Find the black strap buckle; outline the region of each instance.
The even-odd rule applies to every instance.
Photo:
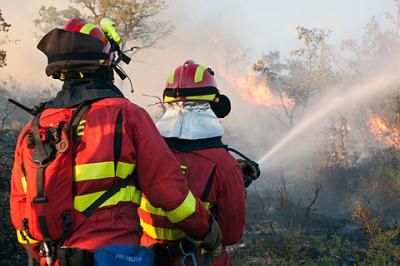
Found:
[[[43,196],[39,197],[35,197],[33,200],[33,203],[37,204],[41,204],[46,203],[48,202],[48,198]]]

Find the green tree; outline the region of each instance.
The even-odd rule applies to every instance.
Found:
[[[266,79],[273,90],[279,94],[281,101],[281,110],[284,115],[274,115],[287,129],[291,129],[294,125],[295,121],[301,119],[308,105],[310,98],[325,88],[327,84],[333,80],[335,75],[326,43],[326,40],[329,36],[329,30],[319,29],[309,29],[298,26],[297,31],[298,39],[302,41],[303,46],[291,51],[290,57],[283,63],[279,51],[271,52],[265,55],[253,65],[253,69],[261,74],[261,77]]]
[[[76,17],[81,17],[87,20],[98,24],[102,18],[109,18],[113,20],[122,39],[124,40],[123,49],[127,42],[140,49],[151,47],[155,45],[160,40],[172,32],[173,28],[171,22],[157,20],[156,16],[167,7],[165,0],[144,0],[140,1],[134,0],[70,0],[71,6],[63,10],[59,10],[53,6],[42,6],[39,11],[39,17],[34,20],[34,24],[42,33],[46,33],[50,30],[56,27],[62,27],[70,19]]]

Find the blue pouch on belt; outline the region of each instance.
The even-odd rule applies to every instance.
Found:
[[[107,246],[102,248],[95,251],[94,255],[95,265],[98,266],[154,266],[154,252],[150,249],[146,247],[140,246],[116,245],[114,246]]]

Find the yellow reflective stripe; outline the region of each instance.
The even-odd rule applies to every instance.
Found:
[[[28,236],[28,235],[25,231],[21,230],[16,230],[17,237],[18,243],[23,244],[28,244],[28,240],[30,244],[31,244],[39,242],[39,241],[32,238]],[[23,233],[24,237],[22,235]]]
[[[122,162],[118,162],[117,165],[117,174],[116,174],[118,177],[125,178],[130,175],[133,171],[135,167],[135,164],[126,163]]]
[[[76,131],[77,131],[76,135],[77,133],[77,136],[83,136],[84,134],[83,130],[85,129],[86,120],[82,120],[79,122],[79,126],[78,124]]]
[[[175,71],[174,69],[170,74],[168,79],[168,83],[172,85],[173,83],[174,85],[174,81]]]
[[[202,81],[203,79],[204,73],[207,68],[207,67],[202,65],[198,65],[198,66],[195,73],[194,82],[197,83]]]
[[[113,160],[108,162],[103,162],[87,164],[82,164],[74,166],[74,171],[75,181],[80,182],[78,181],[83,181],[96,179],[100,179],[105,178],[114,177],[115,173],[114,172],[114,164]]]
[[[206,95],[188,96],[184,97],[185,100],[189,100],[196,101],[194,100],[208,101],[212,101],[215,99],[216,95],[217,94],[209,94],[211,95]],[[178,100],[182,97],[176,97],[164,96],[164,102],[166,103],[176,101],[180,101]]]
[[[212,94],[210,95],[205,95],[189,96],[185,97],[187,101],[188,100],[204,100],[211,101],[215,99],[216,95],[217,94]]]
[[[204,207],[207,209],[209,209],[213,207],[213,204],[210,202],[202,202]]]
[[[164,102],[166,103],[174,101],[178,100],[176,99],[178,98],[168,96],[164,96]]]
[[[186,165],[180,165],[181,170],[182,168],[181,172],[184,176],[185,175],[187,171],[185,170],[189,167]]]
[[[91,23],[86,23],[80,30],[80,32],[86,34],[90,34],[90,33],[96,26],[95,24]]]
[[[151,225],[146,223],[141,219],[140,218],[140,223],[142,227],[144,232],[145,232],[151,237],[155,239],[166,240],[177,240],[181,239],[185,237],[185,233],[182,231],[178,229],[171,229],[167,228],[155,227]]]
[[[144,195],[142,195],[140,206],[139,208],[146,212],[147,212],[154,215],[162,216],[166,216],[165,212],[160,208],[154,207]],[[207,209],[211,208],[213,205],[212,203],[208,202],[202,202],[204,207]]]
[[[141,209],[151,214],[157,215],[160,216],[166,216],[164,211],[160,208],[155,207],[149,202],[147,198],[142,196],[140,207],[140,209]]]
[[[101,179],[105,178],[114,177],[115,173],[114,172],[114,161],[109,161],[107,162],[102,162],[86,164],[82,164],[74,166],[74,174],[76,182],[83,181]],[[121,178],[125,178],[131,174],[135,168],[135,164],[126,163],[122,162],[118,162],[117,167],[117,171],[116,175]]]
[[[26,177],[24,176],[21,177],[21,182],[23,189],[23,190],[26,195],[27,191],[27,184]]]
[[[121,188],[120,191],[115,194],[110,198],[103,203],[100,207],[115,205],[121,202],[128,202],[139,203],[141,198],[141,191],[134,186],[126,186],[128,187]],[[97,192],[83,195],[74,196],[74,200],[73,205],[75,209],[81,212],[85,210],[89,206],[106,191]]]
[[[172,223],[176,223],[180,222],[188,217],[193,214],[196,210],[196,200],[191,191],[189,191],[189,192],[185,199],[184,200],[178,207],[173,210],[169,211],[165,211],[165,213],[167,217]]]

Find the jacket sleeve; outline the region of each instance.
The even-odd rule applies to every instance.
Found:
[[[231,169],[225,170],[217,167],[216,176],[217,191],[219,191],[217,201],[217,221],[220,226],[222,234],[222,241],[223,245],[231,245],[239,242],[242,236],[246,221],[245,204],[245,192],[243,180],[243,175],[239,165],[235,164]]]
[[[11,182],[10,205],[10,209],[11,219],[14,226],[17,230],[22,230],[22,220],[24,217],[24,212],[26,204],[26,190],[27,188],[26,179],[22,169],[22,163],[21,144],[23,140],[22,137],[24,134],[25,129],[20,135],[18,139],[15,151],[13,168],[12,169]]]
[[[136,151],[136,164],[139,184],[141,189],[152,204],[156,207],[162,208],[168,219],[189,236],[196,239],[203,239],[210,230],[210,214],[188,188],[188,183],[185,177],[181,174],[178,162],[162,138],[150,117],[142,108],[136,112],[129,114],[130,124],[133,125],[133,140]]]

